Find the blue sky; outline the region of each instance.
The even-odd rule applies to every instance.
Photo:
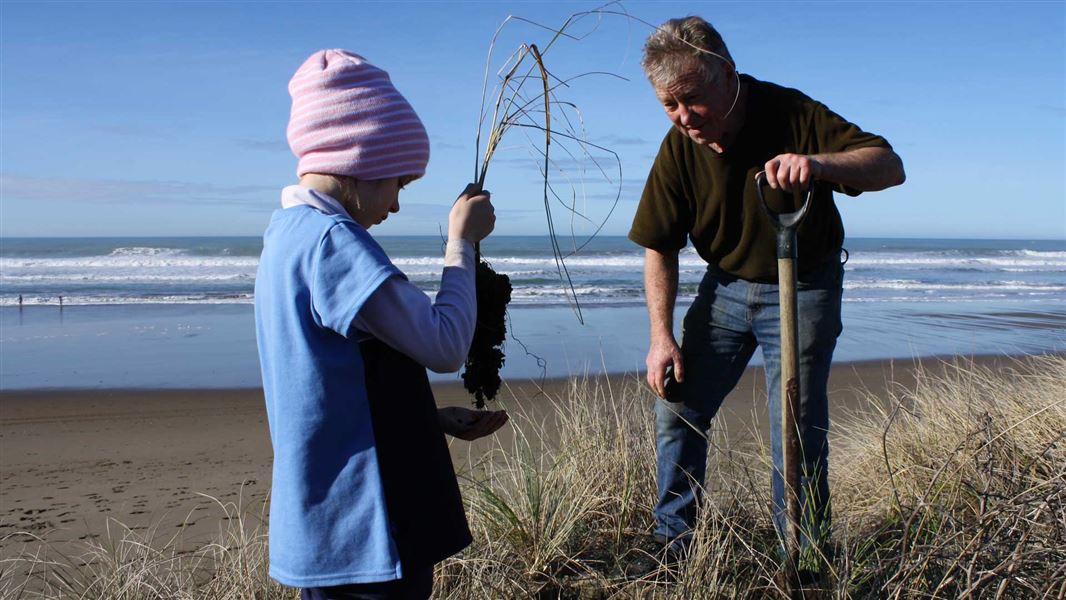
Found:
[[[259,235],[277,202],[279,188],[295,181],[295,160],[284,141],[289,105],[286,83],[294,70],[315,50],[331,46],[351,49],[387,70],[425,122],[433,143],[428,174],[401,194],[402,211],[374,233],[434,235],[445,222],[449,203],[473,174],[474,146],[486,53],[495,27],[511,14],[552,25],[597,4],[573,2],[163,3],[4,3],[0,9],[0,236]],[[849,235],[904,237],[1066,238],[1066,3],[1057,2],[1002,2],[624,3],[628,13],[654,23],[691,13],[706,17],[721,31],[742,73],[800,89],[866,129],[886,136],[904,159],[909,179],[902,188],[838,200]],[[578,203],[591,221],[606,219],[605,234],[625,234],[654,152],[669,126],[638,66],[647,25],[606,15],[593,32],[592,21],[581,22],[572,32],[592,32],[582,40],[561,42],[545,57],[548,68],[561,77],[602,70],[627,78],[586,77],[560,95],[578,106],[588,139],[619,154],[623,174],[607,182],[588,161],[560,161],[563,172],[552,177],[562,191],[587,172]],[[498,210],[499,234],[547,233],[533,136],[516,130],[506,138],[486,181]],[[546,43],[545,31],[512,21],[496,45],[498,59],[525,42]],[[613,186],[621,185],[621,198],[613,214],[607,218]],[[570,228],[566,212],[556,205],[556,227]],[[575,231],[588,233],[588,226],[574,220]]]

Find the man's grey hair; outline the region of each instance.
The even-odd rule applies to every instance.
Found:
[[[652,85],[657,87],[669,85],[681,77],[690,74],[694,67],[708,83],[712,82],[725,62],[736,66],[721,36],[709,22],[697,16],[668,20],[647,38],[641,64]]]

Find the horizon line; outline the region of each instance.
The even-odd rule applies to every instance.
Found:
[[[0,235],[0,240],[62,240],[85,239],[97,240],[114,239],[212,239],[237,238],[260,239],[263,235],[246,235],[242,234],[222,235],[186,235],[114,235],[76,236],[54,235],[35,236],[15,235]],[[1066,242],[1066,236],[1060,238],[1040,237],[970,237],[956,236],[938,237],[916,236],[855,235],[845,237],[845,241],[849,239],[933,240],[986,241],[1037,241]],[[370,234],[376,238],[426,238],[439,239],[439,235],[421,234],[384,234],[378,235]],[[550,238],[549,234],[501,234],[491,236],[487,239],[524,238]],[[591,238],[621,238],[628,239],[626,234],[600,234]]]

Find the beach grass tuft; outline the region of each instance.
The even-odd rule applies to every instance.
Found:
[[[861,410],[835,422],[832,437],[833,555],[821,557],[827,576],[813,598],[1062,598],[1066,593],[1066,356],[1042,356],[984,367],[963,360],[917,369],[916,380],[893,385],[889,394],[868,394]],[[437,568],[436,597],[462,599],[503,598],[783,598],[778,586],[777,539],[770,520],[767,454],[758,445],[732,446],[723,433],[712,434],[707,496],[689,552],[679,561],[663,561],[650,542],[654,497],[654,436],[650,395],[636,379],[573,378],[565,392],[544,398],[555,405],[546,417],[513,413],[517,433],[460,474],[475,543]],[[216,503],[222,525],[216,543],[185,549],[177,536],[163,539],[154,528],[137,533],[115,522],[104,537],[85,543],[83,554],[62,556],[39,545],[34,553],[0,562],[0,596],[5,598],[248,599],[297,598],[297,593],[273,583],[266,574],[266,538],[262,515],[239,504]]]

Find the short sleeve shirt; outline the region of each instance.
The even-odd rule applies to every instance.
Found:
[[[275,211],[267,228],[255,286],[255,319],[264,390],[274,456],[269,537],[270,575],[281,583],[299,588],[392,580],[402,577],[399,555],[390,531],[365,383],[364,363],[351,324],[366,300],[389,276],[403,276],[372,237],[346,215],[326,215],[306,205]]]
[[[691,241],[698,254],[711,265],[730,274],[752,281],[777,282],[776,234],[760,205],[754,178],[768,160],[782,153],[812,154],[838,152],[865,147],[891,147],[884,138],[866,132],[800,92],[742,75],[741,80],[749,87],[744,124],[734,144],[721,154],[698,144],[673,127],[665,137],[650,172],[628,237],[641,246],[662,251],[678,251]],[[833,190],[857,196],[858,190],[821,183],[816,185],[810,211],[798,230],[798,269],[800,274],[812,272],[840,250],[844,237],[842,221],[833,200]],[[767,202],[774,210],[788,212],[799,209],[803,200],[764,186]]]

